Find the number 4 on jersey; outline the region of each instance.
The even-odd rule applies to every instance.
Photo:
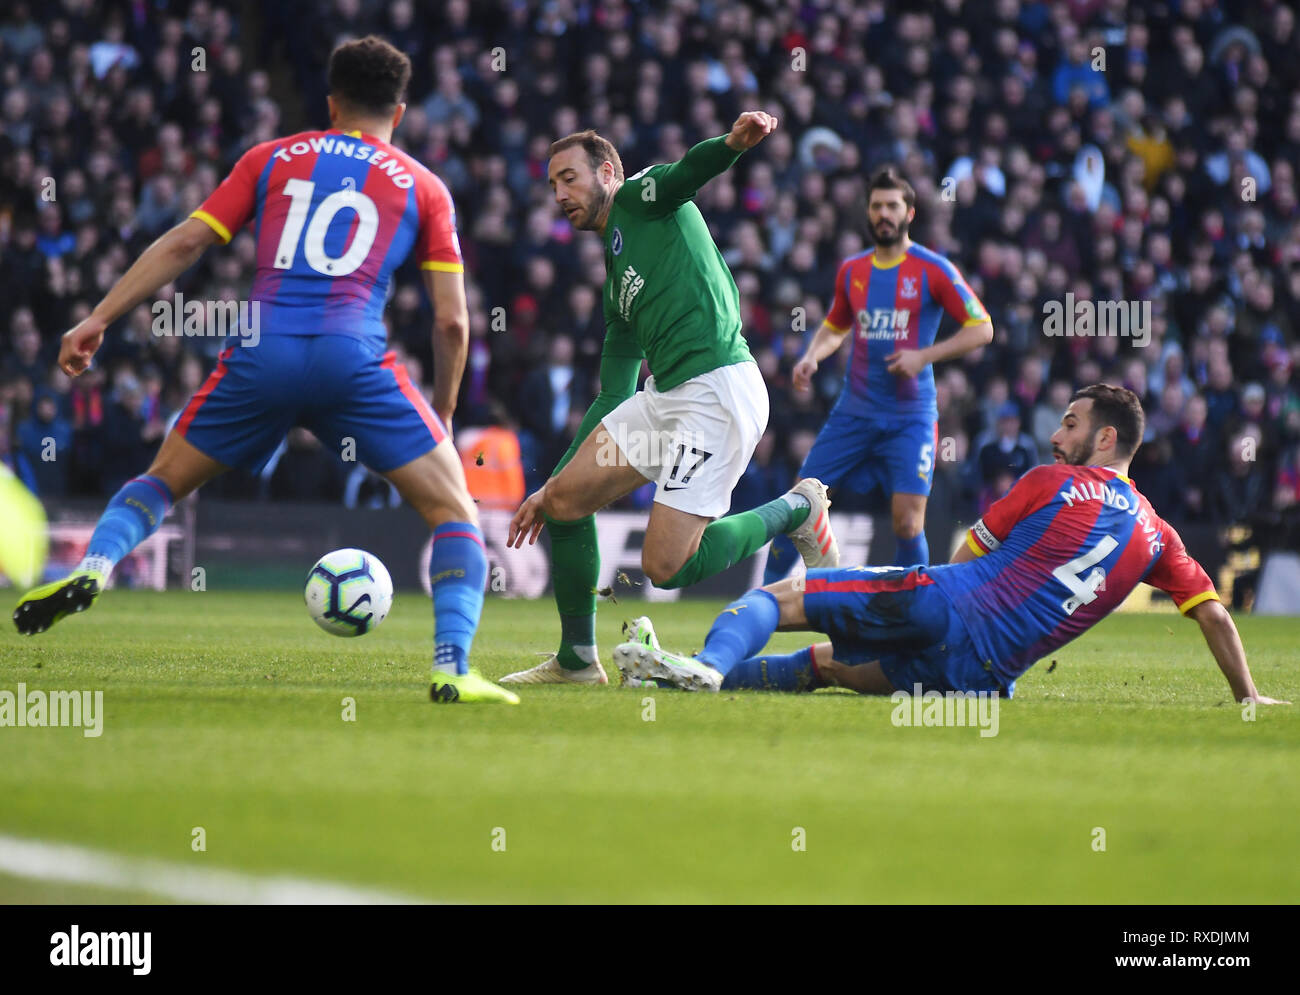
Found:
[[[1111,535],[1105,535],[1096,546],[1084,554],[1053,570],[1053,575],[1072,592],[1072,596],[1061,603],[1066,615],[1072,615],[1079,608],[1095,601],[1099,591],[1104,590],[1105,570],[1101,567],[1095,567],[1085,578],[1084,573],[1108,556],[1119,544]]]

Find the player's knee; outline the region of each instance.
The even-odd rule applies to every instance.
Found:
[[[914,539],[924,531],[924,516],[910,513],[893,515],[893,531],[898,538],[910,540]]]
[[[683,564],[678,557],[669,555],[662,551],[643,549],[642,560],[642,570],[646,577],[657,587],[665,588],[670,586],[670,582],[680,571]]]

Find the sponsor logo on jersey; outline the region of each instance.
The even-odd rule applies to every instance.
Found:
[[[629,265],[623,274],[617,301],[617,305],[620,316],[625,320],[630,320],[630,312],[636,296],[644,286],[645,282],[643,277],[635,271],[634,267]]]
[[[616,256],[621,253],[623,246],[623,237],[619,226],[614,226],[611,239],[611,252]]]
[[[860,339],[873,340],[887,340],[892,341],[906,339],[911,311],[906,309],[875,308],[860,310],[857,315],[859,330],[858,335]]]

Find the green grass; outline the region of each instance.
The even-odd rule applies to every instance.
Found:
[[[91,612],[36,638],[0,634],[0,689],[103,689],[106,724],[97,740],[74,729],[0,728],[0,832],[208,868],[289,874],[448,902],[1295,902],[1300,896],[1300,865],[1291,859],[1300,791],[1295,774],[1300,718],[1296,708],[1263,708],[1246,723],[1192,623],[1170,615],[1116,616],[1022,678],[1016,699],[1001,706],[999,736],[981,739],[973,728],[895,728],[890,701],[832,692],[798,696],[750,692],[710,696],[654,691],[655,721],[643,720],[644,689],[526,688],[522,707],[433,706],[426,697],[431,618],[427,600],[404,593],[383,628],[359,640],[333,639],[312,626],[295,591],[257,594],[112,592]],[[534,663],[558,632],[551,604],[488,600],[475,661],[491,677]],[[1244,618],[1239,621],[1260,691],[1300,702],[1295,620]],[[650,607],[666,647],[698,648],[719,604],[684,602]],[[0,902],[139,900],[93,889],[0,876]],[[602,604],[598,632],[606,662],[622,621],[644,606]],[[207,830],[206,853],[189,848],[195,826]],[[356,722],[342,721],[344,696],[356,699]],[[1092,850],[1094,826],[1106,829],[1106,852]],[[783,634],[773,646],[792,650],[807,640]],[[806,851],[791,848],[796,826],[806,833]],[[505,829],[505,851],[491,848],[495,828]]]

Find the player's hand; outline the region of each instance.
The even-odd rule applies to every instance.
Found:
[[[79,375],[89,368],[94,355],[102,343],[107,323],[91,314],[62,336],[58,362],[58,366],[68,375],[74,377]]]
[[[1249,702],[1253,702],[1258,704],[1271,705],[1290,705],[1291,701],[1279,700],[1257,694],[1253,697],[1249,696],[1242,701],[1242,703]]]
[[[545,484],[523,502],[513,517],[510,524],[507,543],[508,548],[521,548],[526,537],[530,545],[534,544],[544,524],[542,509],[546,486]]]
[[[899,350],[885,357],[887,365],[887,372],[895,376],[913,378],[917,376],[927,365],[926,361],[922,358],[919,350]]]
[[[806,392],[811,389],[811,379],[820,366],[816,359],[806,356],[797,362],[792,371],[792,379],[793,385],[797,391]]]
[[[778,122],[776,118],[762,111],[749,111],[743,113],[738,117],[725,141],[728,146],[737,151],[743,151],[753,147],[776,128]]]

